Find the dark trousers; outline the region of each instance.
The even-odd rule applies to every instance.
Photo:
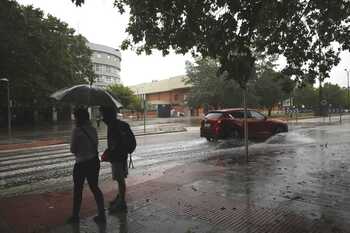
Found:
[[[87,179],[88,184],[94,196],[97,206],[99,214],[104,214],[104,200],[103,195],[98,185],[98,181],[100,166],[100,162],[97,156],[93,159],[79,163],[75,163],[73,171],[74,190],[73,205],[73,216],[79,216],[81,205],[82,199],[82,195],[85,179]]]

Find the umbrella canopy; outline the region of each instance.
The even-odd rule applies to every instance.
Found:
[[[98,106],[110,106],[115,107],[118,109],[122,107],[122,104],[118,101],[116,97],[106,90],[99,87],[92,86],[83,84],[85,85],[78,85],[71,87],[59,90],[49,96],[59,101],[60,101],[77,105]]]

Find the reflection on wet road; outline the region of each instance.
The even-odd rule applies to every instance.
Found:
[[[211,163],[219,164],[230,168],[225,181],[220,185],[224,194],[235,199],[240,198],[247,199],[256,205],[291,211],[311,219],[328,222],[326,223],[346,229],[350,222],[350,161],[349,152],[350,124],[333,125],[297,128],[288,133],[274,136],[264,143],[255,144],[250,147],[249,162],[246,166],[244,154],[241,148],[233,149],[232,154],[228,154],[211,159]],[[223,142],[223,148],[227,142]]]

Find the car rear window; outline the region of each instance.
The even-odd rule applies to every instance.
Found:
[[[223,113],[219,113],[213,112],[215,113],[209,113],[204,117],[207,119],[213,120],[218,119],[223,115]]]
[[[244,112],[242,111],[234,111],[229,113],[235,118],[244,118]]]

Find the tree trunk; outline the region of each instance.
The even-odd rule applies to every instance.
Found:
[[[321,103],[323,103],[323,91],[322,82],[320,78],[319,83],[319,104],[318,102],[319,107],[319,111],[317,115],[319,116],[323,116],[327,115],[325,113],[325,106]]]
[[[268,116],[270,117],[271,116],[272,108],[268,108]]]

